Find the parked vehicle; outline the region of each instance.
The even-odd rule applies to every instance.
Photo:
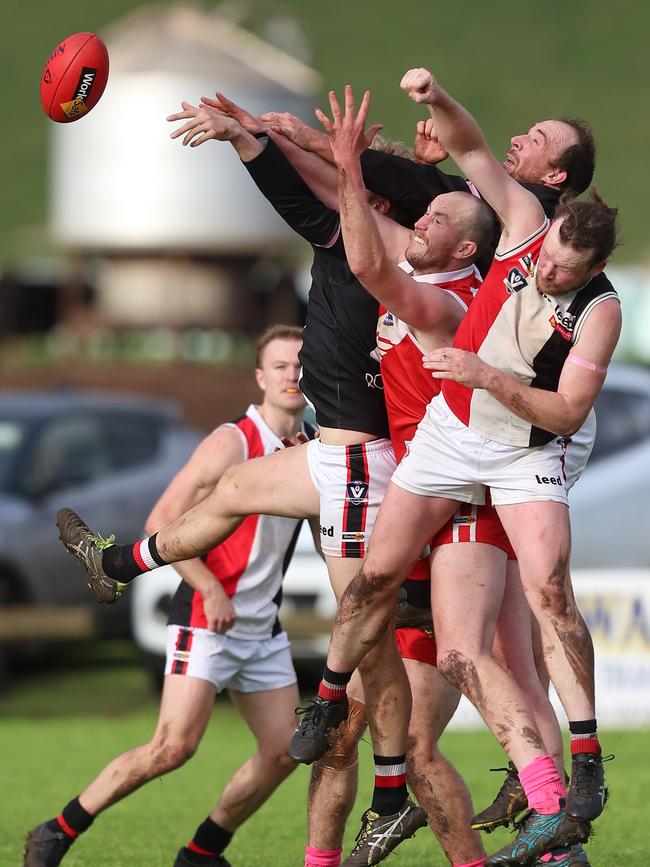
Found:
[[[650,567],[650,535],[645,517],[650,497],[650,372],[630,366],[613,365],[596,405],[598,429],[595,447],[585,474],[570,494],[573,537],[572,566],[578,569],[593,568]],[[326,653],[331,621],[336,607],[324,563],[315,552],[309,527],[303,526],[292,562],[285,578],[280,616],[291,637],[294,658],[304,662]],[[169,602],[180,578],[171,566],[137,579],[132,588],[134,636],[151,658],[161,657],[165,648],[165,626]]]
[[[140,537],[147,514],[176,471],[183,465],[203,435],[184,424],[175,405],[152,399],[61,391],[48,393],[0,392],[0,640],[6,647],[25,640],[62,638],[89,633],[129,635],[130,627],[128,606],[99,606],[85,585],[83,574],[59,541],[54,515],[63,504],[78,510],[99,532],[110,530],[127,539]],[[37,609],[27,610],[24,605],[56,608],[39,619]]]

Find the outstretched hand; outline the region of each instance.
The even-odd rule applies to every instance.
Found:
[[[415,68],[407,71],[400,82],[400,86],[415,103],[433,104],[437,83],[432,73],[428,70],[424,68]]]
[[[423,356],[423,367],[432,371],[432,378],[437,379],[446,379],[455,381],[472,388],[487,388],[492,368],[480,359],[478,354],[452,347],[441,347]]]
[[[448,158],[449,153],[440,142],[437,135],[433,119],[430,118],[425,121],[418,121],[416,129],[416,135],[413,149],[415,160],[421,163],[433,165],[443,161]]]
[[[366,130],[365,126],[370,106],[371,98],[369,90],[365,92],[357,113],[355,108],[353,91],[351,85],[345,85],[345,114],[342,113],[334,91],[329,91],[329,101],[332,114],[332,120],[318,107],[314,113],[328,135],[333,156],[337,164],[341,165],[353,159],[357,160],[364,151],[369,147],[378,131],[382,128],[382,124],[374,124]]]
[[[230,141],[241,127],[236,120],[220,112],[206,106],[195,106],[188,102],[183,101],[181,104],[183,111],[167,116],[167,122],[188,121],[171,134],[171,139],[177,139],[184,135],[182,145],[195,147],[209,140]]]
[[[206,107],[226,117],[229,117],[237,121],[244,130],[254,135],[268,129],[269,125],[229,99],[222,93],[217,91],[215,97],[201,97],[201,105]]]

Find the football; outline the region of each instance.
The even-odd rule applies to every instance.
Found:
[[[82,32],[71,35],[60,43],[51,54],[44,68],[40,85],[40,96],[43,109],[51,120],[61,123],[68,123],[78,120],[84,116],[97,104],[106,86],[109,69],[109,58],[106,46],[100,37],[93,33]]]

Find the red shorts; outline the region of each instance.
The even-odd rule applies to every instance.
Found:
[[[495,546],[499,548],[505,552],[509,560],[516,560],[516,556],[493,505],[482,505],[462,504],[451,519],[434,537],[431,544],[432,548],[447,544],[462,542],[478,542]]]
[[[400,628],[396,630],[396,642],[398,651],[403,659],[411,659],[431,665],[435,667],[437,651],[435,638],[423,630],[418,628]]]

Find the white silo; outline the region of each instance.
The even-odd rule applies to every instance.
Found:
[[[101,312],[110,320],[137,323],[160,321],[181,324],[200,320],[227,321],[233,304],[231,270],[225,259],[247,259],[293,245],[296,239],[258,192],[230,146],[212,142],[192,150],[169,138],[173,127],[164,118],[179,109],[182,98],[195,102],[218,89],[256,114],[274,108],[310,118],[318,77],[311,68],[224,18],[191,6],[155,6],[137,10],[105,33],[111,61],[110,79],[102,100],[89,115],[76,123],[52,127],[51,230],[56,241],[70,250],[103,254],[96,272]]]

